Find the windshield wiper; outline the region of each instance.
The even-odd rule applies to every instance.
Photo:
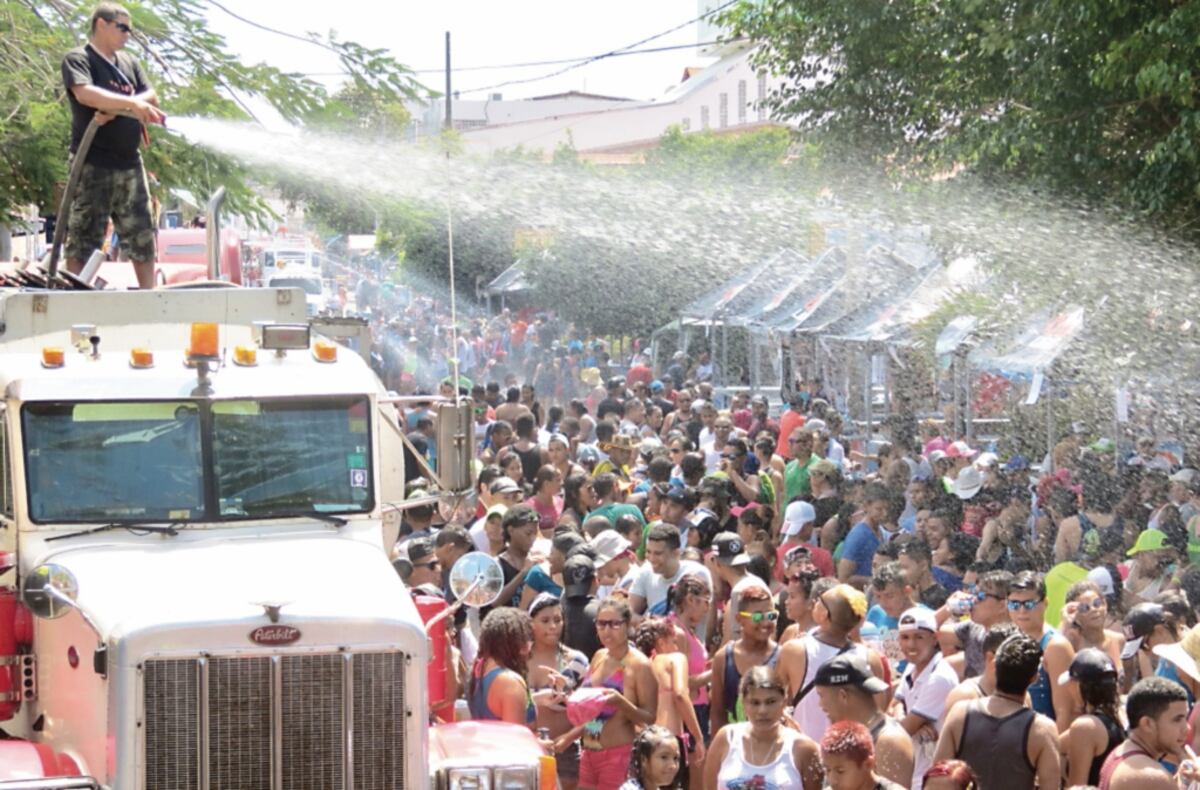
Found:
[[[161,525],[130,523],[110,523],[95,527],[61,535],[52,536],[46,539],[47,542],[100,533],[119,529],[123,529],[137,535],[152,534],[164,534],[174,537],[179,533],[175,524]]]
[[[316,511],[310,511],[302,513],[296,514],[297,516],[313,518],[313,519],[323,521],[336,527],[344,526],[348,523],[347,519],[333,514]]]

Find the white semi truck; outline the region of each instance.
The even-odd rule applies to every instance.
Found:
[[[125,790],[385,789],[500,790],[554,786],[535,738],[527,728],[497,723],[431,723],[431,689],[442,686],[423,619],[385,553],[397,536],[388,510],[404,496],[402,439],[392,401],[361,356],[311,330],[299,289],[247,289],[215,285],[205,288],[132,292],[0,290],[0,724],[12,739],[0,741],[0,787],[84,787],[97,785]]]

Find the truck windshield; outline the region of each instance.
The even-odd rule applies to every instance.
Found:
[[[29,403],[22,408],[31,517],[36,521],[185,520],[203,515],[204,498],[199,407],[195,402],[159,402],[151,403]]]
[[[27,403],[22,409],[30,515],[36,522],[212,521],[322,513],[365,512],[373,508],[368,401],[365,397],[215,401],[73,403]]]
[[[372,508],[369,466],[368,401],[364,398],[258,401],[226,401],[213,403],[213,449],[218,499],[221,517],[273,516],[313,512],[337,513],[362,511]]]

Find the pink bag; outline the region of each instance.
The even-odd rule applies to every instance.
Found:
[[[592,688],[588,687],[578,689],[567,698],[566,707],[567,716],[572,726],[579,726],[595,719],[603,713],[608,712],[611,716],[612,706],[607,702],[608,690],[603,688]]]

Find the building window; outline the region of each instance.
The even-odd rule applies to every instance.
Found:
[[[709,109],[707,105],[701,106],[700,118],[702,130],[707,130],[710,126]]]
[[[746,80],[739,80],[738,84],[737,99],[737,121],[739,125],[746,123],[747,91]]]
[[[766,120],[766,102],[765,104],[767,85],[767,76],[765,71],[758,73],[757,90],[757,100],[756,102],[758,119],[760,122]]]
[[[723,92],[719,94],[719,128],[724,128],[728,127],[728,94]]]
[[[690,130],[691,126],[690,117],[686,117],[682,119],[681,126],[682,131],[686,132]]]

